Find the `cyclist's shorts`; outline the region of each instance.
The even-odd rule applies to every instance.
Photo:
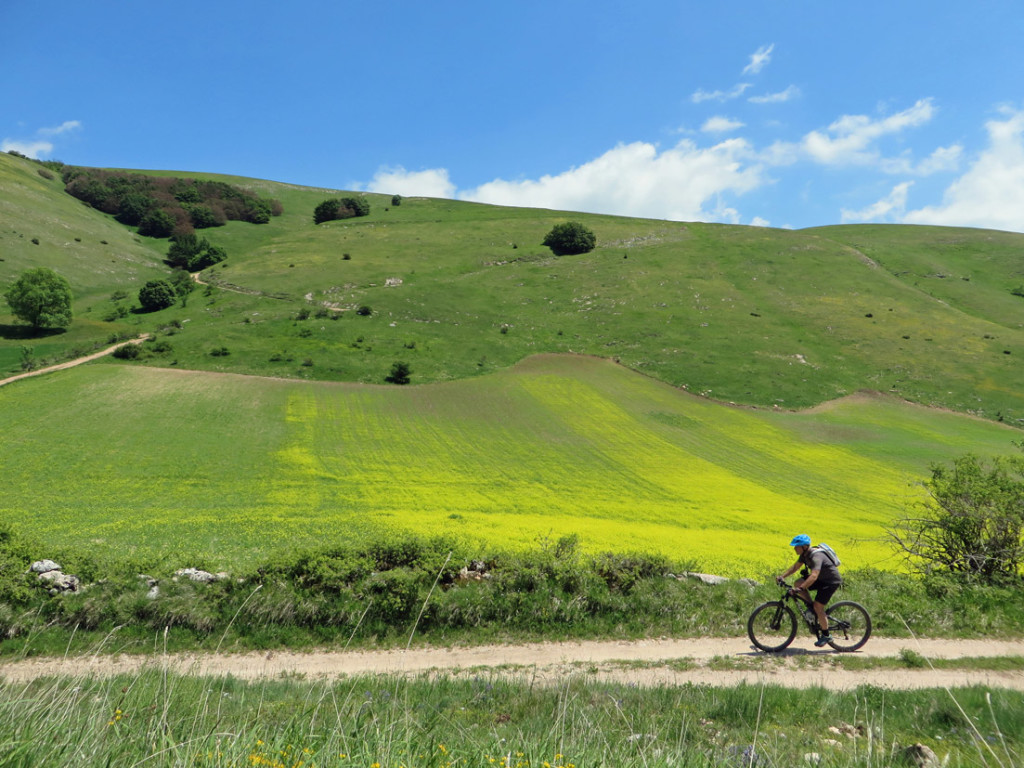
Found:
[[[833,585],[825,585],[815,588],[812,584],[812,588],[815,592],[814,600],[822,605],[826,605],[841,585],[839,584],[835,584]]]

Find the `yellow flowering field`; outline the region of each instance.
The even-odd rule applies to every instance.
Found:
[[[885,525],[919,498],[929,465],[970,451],[983,455],[1010,453],[1021,433],[997,423],[917,407],[883,396],[858,395],[806,412],[754,410],[703,399],[595,358],[542,355],[494,375],[463,381],[408,387],[296,382],[196,372],[95,365],[0,388],[0,469],[4,478],[0,517],[24,534],[62,547],[87,546],[99,552],[167,552],[226,569],[284,549],[338,542],[386,529],[450,535],[479,542],[482,549],[532,547],[539,541],[577,533],[585,550],[660,552],[708,571],[754,576],[789,559],[786,543],[799,531],[835,546],[849,567],[898,568],[883,540]]]

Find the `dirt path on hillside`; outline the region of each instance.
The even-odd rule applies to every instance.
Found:
[[[136,338],[110,346],[103,350],[58,364],[12,376],[0,380],[0,386],[25,378],[44,374],[73,367],[96,359],[111,354],[121,347],[130,344],[140,344],[149,338],[149,334],[143,334]]]
[[[382,651],[314,651],[306,653],[280,652],[225,654],[176,654],[145,656],[97,655],[83,657],[32,659],[0,662],[0,678],[17,683],[52,675],[105,677],[151,669],[253,680],[297,676],[313,679],[328,679],[357,675],[496,675],[545,684],[560,683],[571,677],[644,686],[694,684],[709,685],[766,684],[796,687],[819,685],[848,690],[863,685],[903,689],[980,685],[1024,691],[1024,671],[912,668],[873,668],[852,671],[834,663],[838,657],[895,658],[906,648],[929,660],[990,657],[1024,657],[1024,640],[1004,641],[964,640],[927,640],[874,638],[860,651],[852,655],[814,648],[809,637],[800,638],[784,654],[768,655],[755,651],[746,638],[672,639],[631,641],[601,641]]]

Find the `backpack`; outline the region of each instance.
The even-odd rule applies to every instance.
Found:
[[[816,547],[825,553],[831,561],[834,566],[838,567],[842,563],[834,550],[828,545],[824,543],[819,543]]]

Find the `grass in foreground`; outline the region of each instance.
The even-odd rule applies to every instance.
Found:
[[[27,685],[0,684],[0,764],[13,768],[62,765],[149,766],[234,766],[399,768],[485,766],[504,768],[584,768],[588,766],[775,766],[809,764],[846,767],[894,766],[908,746],[923,743],[952,766],[1007,766],[1019,764],[1024,733],[1024,693],[979,688],[901,692],[866,687],[844,694],[813,687],[800,691],[754,686],[720,689],[696,686],[643,688],[568,678],[556,686],[540,686],[485,674],[471,679],[425,676],[417,679],[355,678],[333,681],[280,680],[246,683],[234,679],[182,677],[153,670],[135,676],[100,680],[85,678],[40,680]]]

